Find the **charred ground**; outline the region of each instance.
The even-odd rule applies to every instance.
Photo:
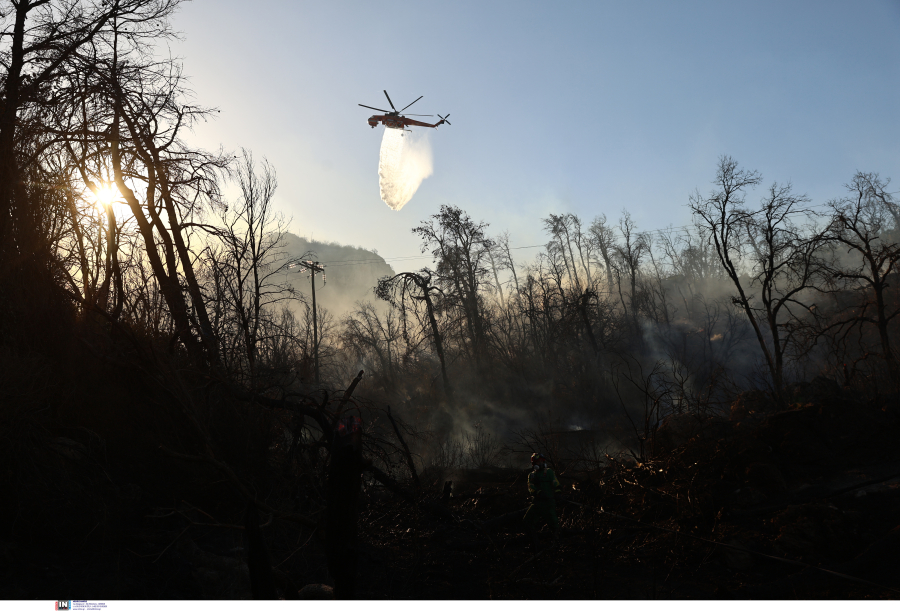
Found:
[[[525,470],[494,467],[449,470],[427,469],[417,474],[421,488],[412,481],[401,450],[382,463],[381,482],[365,471],[360,499],[357,597],[376,599],[585,598],[618,599],[657,598],[895,598],[899,589],[895,560],[900,547],[900,459],[897,415],[891,402],[821,378],[816,383],[793,387],[790,409],[780,410],[762,393],[744,393],[736,399],[727,418],[670,417],[653,435],[654,457],[640,462],[627,452],[607,457],[600,467],[587,470],[574,461],[557,465],[566,494],[559,507],[563,536],[554,548],[545,529],[540,548],[531,547],[519,524],[526,505]],[[247,493],[261,502],[261,530],[274,573],[275,595],[293,599],[305,585],[334,583],[327,567],[328,540],[325,536],[327,454],[291,451],[292,443],[265,443],[296,416],[287,409],[249,409],[213,386],[189,395],[193,412],[215,447],[219,464],[203,459],[197,429],[166,387],[173,379],[134,353],[112,360],[76,341],[72,346],[84,367],[65,376],[47,376],[47,368],[6,359],[4,371],[46,389],[42,401],[21,401],[19,410],[6,418],[2,569],[3,598],[45,597],[48,589],[73,598],[251,598],[245,525]],[[392,452],[400,447],[383,411],[362,406],[368,420],[381,423],[367,430],[371,440]],[[452,497],[443,494],[446,481],[454,481]],[[209,420],[204,405],[215,406],[216,419]],[[106,347],[128,345],[120,336]],[[68,402],[57,399],[68,388]],[[308,516],[307,525],[291,516]],[[227,462],[234,478],[222,472]]]

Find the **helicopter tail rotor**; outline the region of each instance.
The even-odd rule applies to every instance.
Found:
[[[442,116],[439,114],[437,115],[441,118],[442,122],[443,122],[449,125],[453,125],[447,120],[447,117],[449,117],[449,112],[448,115],[444,116]]]

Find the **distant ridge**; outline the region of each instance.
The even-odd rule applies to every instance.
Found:
[[[315,241],[288,233],[284,238],[286,251],[290,257],[300,257],[309,252],[315,252],[313,259],[325,264],[326,285],[323,287],[321,280],[317,278],[316,292],[317,302],[339,318],[358,301],[376,301],[373,290],[379,278],[395,273],[392,267],[385,262],[383,258],[374,252],[363,248]],[[310,297],[310,284],[308,275],[292,274],[292,283],[306,298]],[[334,262],[366,262],[350,265],[328,265]]]

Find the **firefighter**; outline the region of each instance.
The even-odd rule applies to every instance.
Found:
[[[546,521],[553,531],[554,543],[558,542],[559,530],[559,523],[556,511],[556,498],[561,492],[560,484],[553,470],[547,467],[545,457],[539,453],[534,453],[531,458],[532,469],[527,478],[528,491],[532,496],[532,503],[527,510],[523,520],[525,528],[531,539],[532,543],[536,548],[539,542],[536,527],[539,520]]]

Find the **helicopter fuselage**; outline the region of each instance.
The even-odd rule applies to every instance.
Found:
[[[415,120],[399,115],[387,114],[389,115],[374,115],[368,118],[368,124],[373,128],[377,126],[379,122],[383,123],[386,127],[396,129],[403,129],[409,126],[418,126],[434,128],[444,123],[444,119],[434,124],[430,124]]]

